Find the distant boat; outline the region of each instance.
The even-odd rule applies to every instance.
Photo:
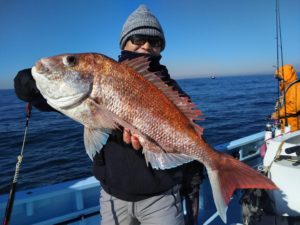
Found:
[[[216,77],[213,75],[210,76],[211,79],[215,79]]]

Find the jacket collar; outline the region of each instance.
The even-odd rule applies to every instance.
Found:
[[[121,53],[122,54],[118,56],[118,61],[121,62],[128,59],[128,60],[136,58],[141,56],[145,56],[149,57],[150,62],[155,64],[157,63],[158,65],[161,58],[161,55],[156,56],[152,56],[148,54],[144,53],[140,53],[128,51],[126,50],[122,50]]]

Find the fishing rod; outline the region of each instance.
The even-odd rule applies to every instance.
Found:
[[[278,81],[278,100],[280,96],[279,88],[280,86],[280,82],[282,82],[283,96],[284,117],[284,127],[288,127],[288,123],[286,109],[286,94],[284,78],[283,60],[283,56],[282,37],[281,26],[280,15],[280,11],[279,0],[276,0],[276,40],[277,60],[277,70],[279,74],[280,62],[281,64],[281,73],[282,79],[279,79],[279,77],[277,77]],[[280,100],[277,109],[278,118],[277,120],[279,125],[280,123]]]
[[[7,203],[5,214],[3,222],[3,225],[7,225],[9,224],[12,211],[13,207],[16,189],[17,184],[18,180],[20,167],[23,159],[23,155],[25,144],[27,133],[28,128],[29,124],[29,120],[31,115],[31,111],[32,107],[30,103],[27,103],[25,111],[26,111],[26,122],[23,140],[21,151],[19,156],[18,154],[17,160],[14,177],[12,182],[10,191]]]

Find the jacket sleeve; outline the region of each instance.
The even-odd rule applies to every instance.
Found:
[[[18,98],[26,102],[30,102],[33,106],[41,111],[57,111],[51,107],[43,97],[40,93],[36,86],[35,80],[33,79],[30,68],[23,70],[19,71],[14,79],[14,86],[15,92]]]
[[[300,109],[300,100],[298,94],[298,92],[300,88],[300,84],[297,83],[290,87],[286,93],[285,100],[286,104],[282,106],[279,110],[279,117],[282,118],[285,116],[285,112],[288,115],[293,114],[297,114]],[[277,117],[278,112],[275,112],[275,113]]]
[[[295,93],[295,101],[296,101],[295,105],[296,109],[295,108],[296,113],[300,112],[300,82],[296,84],[295,85],[294,89]]]
[[[297,91],[299,91],[298,86],[299,88],[299,83],[297,83],[290,87],[291,88],[287,91],[286,96],[286,108],[287,114],[297,114],[299,110],[299,97]],[[282,109],[282,113],[281,111],[280,115],[284,116],[284,109]]]

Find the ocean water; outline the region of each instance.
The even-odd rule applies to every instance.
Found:
[[[273,76],[259,75],[255,76],[216,77],[216,79],[204,78],[177,80],[184,91],[189,94],[198,107],[204,114],[205,120],[198,122],[204,129],[204,135],[207,141],[213,145],[220,144],[264,130],[267,118],[273,111],[277,93],[277,83]],[[83,142],[83,126],[58,113],[50,112],[43,112],[33,109],[29,125],[22,166],[21,167],[17,189],[21,190],[43,186],[92,175],[92,164],[84,149]],[[0,90],[0,194],[8,193],[13,178],[17,157],[21,150],[26,120],[25,115],[25,103],[16,98],[13,90]]]

